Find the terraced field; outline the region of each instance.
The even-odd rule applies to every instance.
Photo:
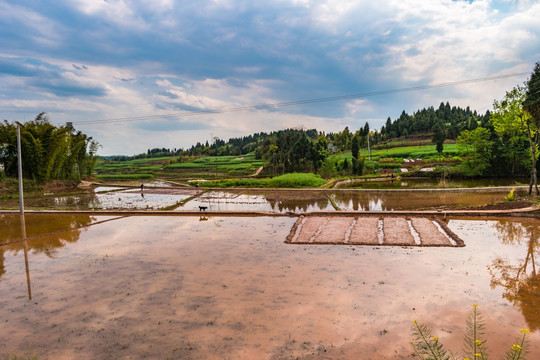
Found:
[[[310,244],[379,245],[402,246],[446,246],[451,247],[464,246],[464,242],[446,226],[446,224],[438,219],[430,219],[422,217],[415,217],[411,218],[391,216],[379,217],[367,216],[359,217],[299,217],[287,238],[286,242],[293,244]]]

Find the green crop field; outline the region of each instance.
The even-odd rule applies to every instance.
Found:
[[[426,145],[424,146],[408,146],[385,149],[373,150],[371,153],[372,160],[378,160],[381,158],[386,158],[391,157],[395,158],[428,159],[434,159],[439,157],[435,145]],[[466,155],[463,152],[459,150],[457,144],[444,144],[443,157],[449,157]],[[362,156],[368,156],[368,150],[364,150],[360,152]]]
[[[309,176],[314,174],[287,174],[283,177],[278,177],[271,179],[259,179],[249,178],[265,163],[260,159],[256,159],[253,153],[239,156],[231,156],[169,157],[152,158],[123,161],[112,161],[100,160],[96,167],[96,173],[99,178],[112,180],[116,179],[120,180],[161,178],[172,181],[180,181],[188,179],[216,179],[220,181],[200,182],[200,186],[225,187],[313,187],[320,186],[322,179],[317,175],[317,180]],[[368,149],[362,149],[360,155],[365,158],[364,167],[364,176],[375,176],[384,169],[385,173],[390,169],[397,171],[404,167],[412,171],[418,171],[421,167],[432,166],[439,166],[443,164],[456,164],[462,160],[458,157],[465,155],[455,143],[445,144],[442,157],[437,153],[435,145],[421,145],[381,148],[371,151],[371,161],[368,160]],[[327,162],[333,162],[336,170],[328,176],[339,176],[345,158],[349,162],[348,166],[352,166],[352,156],[351,151],[328,156]],[[413,163],[405,159],[415,159]]]
[[[397,147],[386,149],[371,150],[371,157],[372,161],[378,161],[392,158],[395,161],[400,161],[405,158],[410,159],[424,159],[422,160],[438,159],[439,155],[436,150],[436,145],[425,145],[423,146],[409,146]],[[465,156],[464,152],[459,150],[458,146],[455,144],[444,144],[443,157]],[[352,156],[351,152],[337,154],[332,156],[339,160],[343,160],[345,159],[352,160]],[[367,149],[362,149],[360,152],[361,156],[368,158],[369,155]]]
[[[125,180],[144,179],[152,179],[154,175],[150,174],[108,174],[106,175],[96,175],[99,179],[108,180]]]
[[[240,157],[234,156],[210,156],[198,158],[191,162],[183,162],[170,164],[163,167],[167,170],[184,169],[190,169],[217,173],[228,173],[243,172],[247,175],[253,173],[261,166],[263,166],[262,160],[256,160],[253,154],[248,154]]]
[[[138,159],[123,161],[100,160],[96,163],[95,170],[97,174],[124,173],[150,172],[161,169],[163,167],[163,163],[166,163],[177,160],[175,157],[158,157],[160,158]]]
[[[97,176],[102,178],[107,175],[114,176],[119,180],[121,175],[129,175],[135,177],[142,174],[158,175],[169,179],[190,177],[192,176],[203,177],[220,178],[234,176],[246,176],[251,175],[257,171],[263,164],[262,160],[255,159],[254,153],[250,153],[242,156],[203,156],[187,162],[181,162],[186,159],[181,159],[177,157],[164,157],[143,159],[139,159],[124,161],[100,160],[96,165],[95,170]]]

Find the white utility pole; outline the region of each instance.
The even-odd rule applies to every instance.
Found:
[[[22,157],[20,133],[20,123],[17,122],[17,139],[18,161],[18,168],[19,190],[19,196],[20,210],[20,214],[23,215],[24,213],[24,207],[23,188],[22,167]]]

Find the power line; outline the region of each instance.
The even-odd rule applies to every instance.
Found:
[[[300,105],[335,101],[364,98],[391,94],[402,93],[461,85],[503,79],[520,76],[528,75],[528,72],[516,73],[464,80],[428,85],[424,85],[406,88],[386,90],[329,97],[317,98],[275,103],[217,109],[190,111],[159,115],[155,115],[132,117],[115,118],[96,120],[92,120],[73,122],[73,124],[82,125],[92,125],[110,123],[142,121],[158,119],[177,118],[182,118],[205,115],[267,109],[272,109]]]

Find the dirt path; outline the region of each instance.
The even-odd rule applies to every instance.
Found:
[[[263,169],[264,167],[262,166],[258,168],[256,172],[251,175],[251,177],[254,177],[259,175]]]

